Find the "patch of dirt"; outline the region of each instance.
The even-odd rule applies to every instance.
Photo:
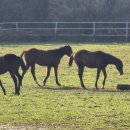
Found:
[[[45,128],[38,127],[36,126],[18,126],[4,125],[0,125],[0,130],[48,130]]]

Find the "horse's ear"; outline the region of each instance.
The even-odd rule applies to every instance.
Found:
[[[66,47],[70,47],[70,45],[66,45]]]

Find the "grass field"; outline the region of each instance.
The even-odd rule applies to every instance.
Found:
[[[96,77],[96,69],[91,69],[85,68],[84,77],[84,82],[88,90],[83,90],[80,85],[79,79],[77,73],[77,67],[74,62],[72,67],[68,67],[69,57],[65,56],[62,59],[59,68],[59,80],[62,85],[61,87],[58,87],[55,82],[55,79],[53,69],[45,87],[37,88],[33,80],[31,75],[30,70],[26,73],[21,90],[21,96],[16,96],[13,94],[14,90],[14,86],[9,74],[8,73],[1,75],[1,79],[7,91],[7,95],[4,96],[1,89],[0,94],[0,122],[1,128],[8,128],[13,126],[18,128],[35,129],[42,128],[51,130],[57,129],[76,130],[125,130],[130,129],[130,91],[122,91],[116,90],[116,84],[130,84],[130,45],[128,44],[71,44],[74,52],[80,49],[87,49],[93,51],[98,50],[102,50],[108,53],[110,53],[116,56],[122,60],[124,64],[124,75],[120,76],[114,65],[108,65],[107,70],[108,77],[106,83],[105,90],[101,90],[103,77],[102,72],[98,85],[100,89],[97,91],[94,90],[94,86]],[[14,53],[20,55],[24,49],[25,50],[34,47],[47,50],[48,49],[56,48],[60,46],[60,44],[28,44],[30,45],[22,44],[0,44],[0,55],[3,55],[7,53]],[[36,75],[41,85],[46,73],[46,67],[41,67],[37,65],[36,68]]]

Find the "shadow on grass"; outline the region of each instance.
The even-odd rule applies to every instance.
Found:
[[[38,89],[41,89],[45,90],[43,89],[50,90],[81,90],[83,88],[74,87],[62,86],[58,87],[60,86],[57,87],[45,86],[41,87],[38,87]]]
[[[122,92],[130,92],[130,90],[123,90],[125,91],[110,88],[104,89],[99,88],[97,91],[95,88],[88,88],[84,89],[80,87],[76,87],[70,86],[72,87],[68,86],[64,86],[56,87],[46,86],[42,86],[44,87],[37,87],[37,89],[48,90],[66,90],[70,91],[71,89],[71,91],[76,90],[84,91],[97,92],[111,92],[109,93],[115,92],[119,92],[117,93]]]
[[[106,88],[108,89],[102,89],[96,90],[94,91],[101,92],[111,92],[109,93],[114,92],[119,92],[117,93],[124,92],[130,92],[130,91],[126,90],[123,91],[123,90],[114,89],[110,88],[111,89]]]

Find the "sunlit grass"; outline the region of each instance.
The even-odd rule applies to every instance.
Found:
[[[72,67],[68,67],[69,56],[64,56],[59,66],[59,80],[62,85],[61,87],[58,87],[55,82],[55,79],[53,69],[51,70],[51,74],[47,82],[46,86],[42,88],[38,88],[32,78],[31,74],[29,70],[25,76],[21,90],[21,96],[16,96],[11,92],[14,92],[14,86],[9,74],[1,75],[1,79],[7,91],[7,95],[4,96],[1,89],[0,94],[0,99],[1,103],[0,108],[0,125],[8,124],[16,126],[39,126],[48,129],[102,129],[106,130],[111,129],[130,129],[130,91],[120,91],[116,90],[116,84],[130,84],[130,44],[125,44],[121,45],[115,44],[114,45],[110,44],[71,44],[74,52],[81,49],[87,49],[92,51],[99,50],[112,54],[116,56],[122,60],[124,64],[124,75],[120,76],[114,65],[108,65],[107,70],[108,77],[106,83],[105,90],[94,91],[94,87],[96,76],[96,69],[91,69],[85,68],[84,75],[84,82],[88,90],[83,90],[80,85],[79,79],[77,73],[77,67],[74,62]],[[3,55],[7,53],[14,53],[20,55],[22,51],[34,47],[47,50],[48,49],[56,48],[60,46],[60,44],[38,44],[33,43],[32,45],[20,44],[20,45],[16,44],[2,44],[0,47],[0,55]],[[41,85],[43,84],[43,80],[46,74],[46,67],[41,67],[37,65],[36,68],[36,74],[37,78]],[[101,74],[98,85],[100,89],[102,86],[103,75]]]

